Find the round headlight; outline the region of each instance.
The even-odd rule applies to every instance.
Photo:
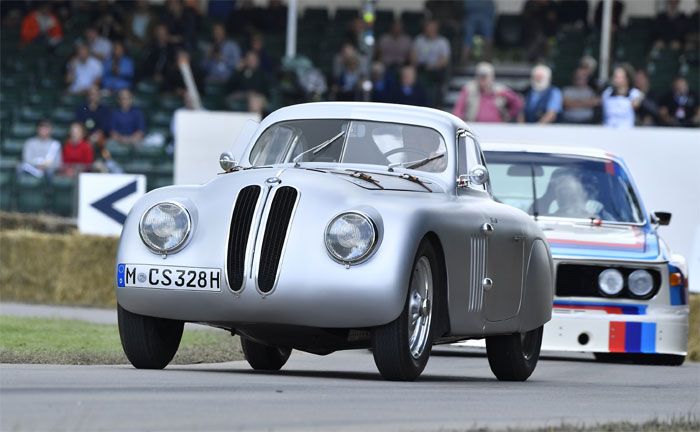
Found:
[[[375,246],[377,235],[377,230],[372,220],[362,214],[356,213],[345,213],[336,217],[328,224],[325,234],[325,243],[328,251],[335,260],[345,263],[356,263],[367,257],[371,252]]]
[[[618,270],[614,269],[606,269],[599,274],[598,281],[599,289],[606,295],[613,296],[619,294],[623,288],[624,282],[623,276]]]
[[[182,206],[176,203],[170,202],[164,202],[155,205],[145,212],[141,220],[139,229],[141,237],[145,245],[158,254],[167,253],[177,250],[186,241],[191,229],[191,219],[187,210]]]
[[[653,290],[654,286],[653,278],[649,272],[645,270],[636,270],[630,274],[628,278],[628,285],[629,289],[635,296],[642,297],[646,296]]]

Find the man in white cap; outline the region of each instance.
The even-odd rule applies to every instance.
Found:
[[[561,89],[551,85],[551,70],[548,66],[539,64],[532,69],[531,75],[530,86],[525,95],[525,107],[519,119],[520,122],[545,124],[555,122],[559,113],[562,111],[563,99]]]
[[[454,115],[468,122],[507,122],[515,120],[523,106],[522,98],[508,87],[494,81],[495,73],[493,65],[486,62],[482,62],[476,65],[476,79],[468,82],[463,87],[453,109]]]

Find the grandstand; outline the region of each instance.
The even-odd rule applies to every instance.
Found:
[[[76,176],[55,175],[49,182],[44,178],[16,174],[25,141],[34,134],[37,121],[46,117],[53,122],[53,136],[63,144],[78,106],[84,102],[84,96],[67,93],[64,78],[67,64],[74,52],[74,43],[83,37],[85,29],[92,23],[96,8],[105,5],[89,2],[58,2],[54,5],[67,8],[67,15],[60,15],[64,38],[56,45],[37,43],[21,44],[20,20],[11,11],[15,7],[20,18],[31,11],[37,2],[2,2],[3,25],[0,34],[0,63],[1,77],[0,108],[0,209],[24,212],[47,212],[70,217],[76,216]],[[242,47],[248,47],[253,36],[259,33],[263,35],[266,52],[275,64],[265,112],[293,103],[330,98],[330,92],[309,94],[301,89],[295,74],[298,63],[283,61],[285,45],[286,6],[273,1],[252,6],[242,1],[225,20],[231,37]],[[612,63],[625,62],[648,72],[652,89],[657,95],[667,91],[673,78],[678,75],[686,76],[693,91],[697,91],[699,82],[697,46],[680,50],[668,48],[653,49],[652,31],[654,16],[629,16],[623,30],[616,33],[612,42]],[[435,103],[439,107],[450,111],[459,90],[474,73],[473,62],[463,65],[458,54],[462,51],[461,2],[416,2],[403,10],[397,2],[377,2],[372,31],[377,36],[387,33],[394,19],[400,18],[406,33],[413,38],[421,33],[424,19],[431,15],[441,20],[440,33],[448,39],[452,49],[450,76],[443,99]],[[332,83],[334,58],[347,38],[349,26],[361,13],[362,1],[342,2],[342,7],[324,7],[322,2],[312,2],[301,9],[298,19],[297,54],[307,58]],[[525,20],[521,14],[510,12],[497,15],[493,58],[498,79],[516,90],[524,90],[528,83],[531,63],[524,53]],[[568,84],[583,55],[599,56],[600,33],[593,28],[562,25],[547,41],[548,50],[540,60],[552,65],[554,85],[561,86]],[[146,175],[149,190],[173,183],[173,167],[171,146],[126,146],[110,143],[107,147],[112,157],[126,172]],[[172,141],[171,120],[174,111],[183,106],[182,97],[171,91],[164,92],[159,84],[148,77],[137,74],[132,85],[136,104],[146,114],[147,134],[163,137],[166,144]],[[206,83],[195,73],[203,107],[209,110],[247,111],[247,104],[227,97],[230,90],[226,84]],[[187,49],[194,69],[200,62],[204,51],[200,48],[210,39],[212,25],[222,17],[210,15],[204,7],[198,14],[193,46]],[[145,61],[146,49],[132,44],[127,50],[137,66]],[[108,6],[115,16],[128,16],[129,3],[109,2]],[[155,2],[149,5],[152,16],[161,18],[166,12],[164,3]],[[435,85],[428,75],[420,75],[419,80],[428,88]],[[109,96],[102,101],[108,106],[116,106],[115,97]]]

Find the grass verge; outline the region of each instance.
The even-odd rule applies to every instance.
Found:
[[[116,325],[95,324],[72,320],[0,316],[0,363],[71,364],[75,365],[124,364],[129,363],[122,350]],[[213,363],[243,359],[239,339],[222,330],[186,330],[178,351],[171,364]]]
[[[505,429],[509,432],[677,432],[696,431],[700,430],[700,419],[692,415],[668,419],[656,419],[641,423],[635,423],[623,421],[619,422],[600,423],[592,425],[581,425],[563,424],[558,426],[531,428],[533,429],[523,428]]]

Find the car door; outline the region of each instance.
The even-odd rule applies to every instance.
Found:
[[[477,263],[470,268],[470,279],[476,278],[481,290],[477,296],[477,303],[482,304],[485,319],[489,321],[501,321],[515,316],[519,310],[521,301],[525,242],[524,229],[515,209],[486,197],[481,204],[482,222],[479,232],[472,235],[471,260]],[[464,149],[466,166],[458,169],[463,173],[467,173],[476,165],[486,166],[483,155],[475,138],[469,132],[461,135],[459,146]],[[490,185],[488,181],[482,185],[468,185],[467,188],[471,191],[481,192],[490,195]]]
[[[519,310],[522,296],[524,256],[526,239],[523,233],[523,228],[514,212],[503,204],[494,203],[486,208],[487,220],[484,231],[489,232],[487,243],[487,276],[490,280],[484,283],[484,294],[485,316],[488,321],[501,321],[515,316]]]

